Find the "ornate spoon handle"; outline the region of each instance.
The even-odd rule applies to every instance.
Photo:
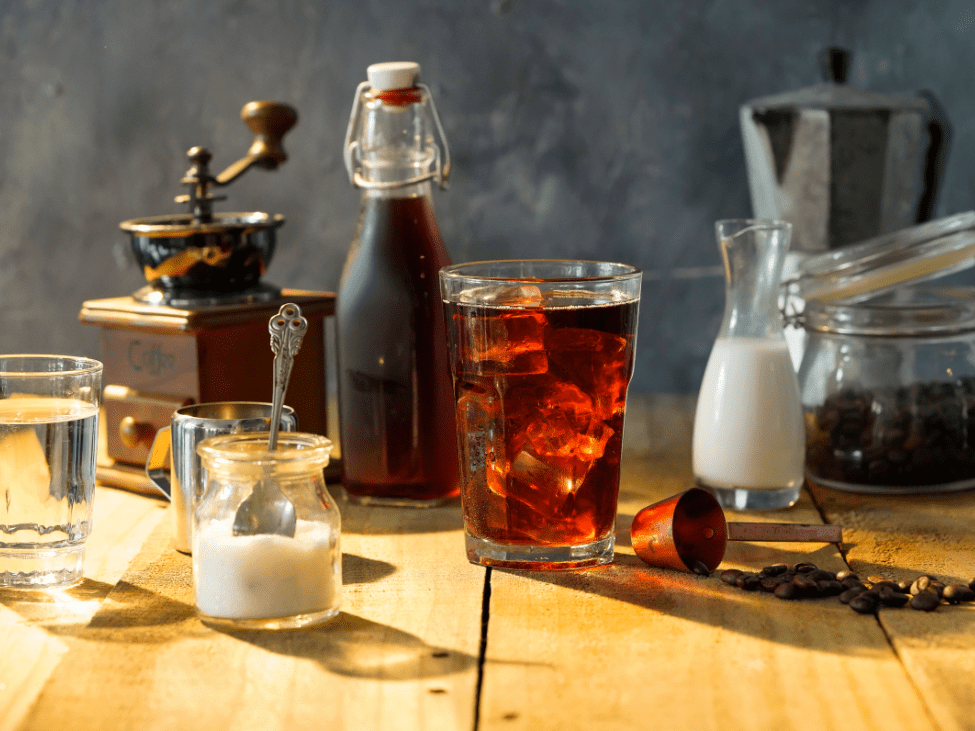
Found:
[[[274,354],[273,371],[273,391],[269,443],[269,451],[276,449],[277,438],[284,399],[294,360],[308,327],[308,323],[297,304],[289,303],[282,305],[278,313],[269,320],[269,327],[271,348]]]

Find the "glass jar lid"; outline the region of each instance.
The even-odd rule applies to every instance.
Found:
[[[915,284],[962,271],[975,265],[975,210],[910,227],[843,248],[807,258],[798,265],[796,277],[786,283],[790,292],[807,302],[811,301],[857,303],[890,292],[908,284]]]

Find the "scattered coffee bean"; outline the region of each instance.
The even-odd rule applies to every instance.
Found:
[[[792,582],[784,582],[776,586],[773,593],[778,599],[791,599],[798,598],[799,594],[798,590]]]
[[[795,587],[799,595],[809,597],[817,596],[819,595],[817,583],[804,574],[799,574],[791,582]]]
[[[760,587],[762,590],[770,593],[774,591],[779,584],[784,583],[777,577],[764,576],[760,580]]]
[[[926,575],[922,575],[915,579],[910,588],[910,592],[912,595],[916,595],[928,589],[931,581],[932,577]]]
[[[955,604],[962,602],[968,602],[975,601],[975,590],[964,584],[959,583],[946,586],[942,593],[942,597],[950,603]]]
[[[892,607],[903,607],[911,599],[910,595],[884,587],[879,593],[880,602],[885,606]]]
[[[910,605],[912,609],[928,612],[934,611],[941,604],[941,598],[934,592],[925,590],[918,593],[913,596],[910,601]]]
[[[695,561],[691,567],[693,573],[705,577],[710,576],[711,572],[707,565],[700,561]]]
[[[736,585],[737,587],[747,591],[754,591],[758,589],[760,585],[760,580],[756,574],[750,573],[746,573],[736,579]]]
[[[720,578],[725,584],[734,585],[738,577],[743,575],[746,572],[736,569],[728,569],[721,572]]]
[[[864,614],[875,613],[879,605],[879,598],[867,590],[852,599],[849,603],[850,608],[859,613]]]
[[[849,604],[851,600],[863,592],[867,591],[866,587],[862,584],[858,586],[847,589],[838,595],[841,603],[845,604]]]
[[[827,580],[829,579],[817,582],[817,586],[820,596],[837,596],[843,592],[844,588],[841,583],[835,580]]]
[[[790,566],[783,563],[767,566],[757,573],[729,569],[721,572],[720,577],[725,583],[750,591],[762,590],[784,600],[838,596],[840,602],[863,614],[875,614],[880,607],[898,608],[908,605],[919,611],[934,611],[942,603],[942,598],[950,603],[975,602],[975,578],[969,584],[959,583],[948,585],[929,575],[919,576],[913,580],[893,581],[877,575],[870,575],[866,583],[859,580],[856,574],[848,570],[835,573],[820,569],[814,564],[805,562]]]
[[[883,581],[873,583],[872,588],[878,590],[882,590],[886,589],[890,591],[896,592],[900,592],[900,590],[897,583],[889,580],[881,580]]]
[[[813,580],[817,582],[831,580],[836,580],[836,576],[835,573],[821,569],[817,569],[806,574],[806,575]]]

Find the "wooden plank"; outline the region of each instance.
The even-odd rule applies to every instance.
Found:
[[[813,495],[829,521],[843,527],[846,557],[852,569],[862,575],[878,575],[898,581],[912,579],[921,574],[930,574],[947,583],[971,581],[975,575],[975,492],[913,496],[858,495],[812,485]],[[948,730],[975,728],[970,699],[975,698],[975,653],[972,640],[975,635],[975,604],[953,606],[943,605],[931,614],[909,610],[881,611],[880,620],[912,680],[923,695],[942,728]]]
[[[196,617],[193,603],[190,559],[169,548],[171,526],[161,523],[81,636],[85,651],[69,654],[57,669],[22,728],[26,729],[235,729],[471,729],[475,705],[483,571],[468,564],[464,555],[459,506],[431,510],[369,509],[339,503],[343,517],[344,609],[337,619],[319,628],[285,632],[228,632],[209,628]]]
[[[635,408],[627,418],[628,442],[618,524],[618,560],[611,566],[569,573],[493,571],[479,729],[540,730],[655,728],[720,729],[933,729],[934,723],[874,617],[858,615],[835,600],[785,602],[763,593],[746,593],[723,584],[715,575],[707,578],[647,567],[632,554],[627,535],[632,516],[642,507],[691,487],[690,431],[693,399],[672,399],[665,408]],[[722,567],[760,568],[773,562],[809,560],[834,571],[845,567],[835,545],[731,543]],[[821,517],[807,494],[795,508],[770,514],[728,514],[728,518],[819,523]]]
[[[5,659],[0,664],[0,731],[8,731],[18,726],[65,654],[75,645],[76,639],[125,570],[129,562],[153,528],[168,515],[165,504],[113,489],[97,487],[94,500],[93,530],[87,543],[83,583],[69,589],[32,592],[0,590],[0,653]]]

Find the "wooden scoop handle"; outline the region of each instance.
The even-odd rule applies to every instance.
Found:
[[[727,539],[733,541],[780,542],[811,542],[834,543],[842,542],[842,531],[841,526],[777,523],[727,522]]]

